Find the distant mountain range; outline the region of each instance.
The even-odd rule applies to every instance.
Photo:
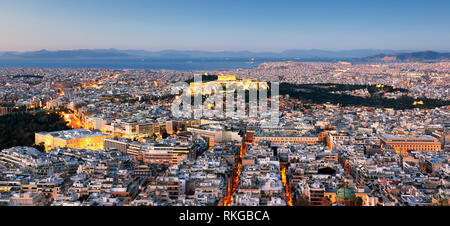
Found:
[[[408,62],[414,61],[412,62],[434,61],[449,61],[450,59],[450,54],[449,52],[445,53],[443,53],[432,51],[421,51],[423,52],[402,53],[386,55],[387,54],[380,54],[372,56],[360,58],[359,60],[364,61],[391,62],[395,61]]]
[[[74,50],[67,50],[49,51],[44,49],[39,51],[21,52],[0,52],[0,58],[20,59],[29,58],[35,59],[42,58],[94,58],[127,57],[131,57],[132,55],[123,52],[118,50],[112,49],[102,49],[90,50],[86,49]]]
[[[207,51],[185,50],[167,50],[157,51],[135,50],[101,49],[81,49],[77,50],[63,50],[51,51],[45,50],[25,52],[0,52],[0,59],[18,60],[25,59],[31,59],[35,60],[42,59],[100,59],[107,59],[111,58],[118,59],[141,58],[177,59],[196,58],[282,58],[319,59],[333,59],[357,61],[409,61],[450,60],[450,53],[442,53],[431,51],[417,52],[409,50],[380,50],[364,49],[350,50],[334,51],[314,49],[306,50],[298,50],[294,49],[281,52],[262,52],[240,51],[221,51],[217,52]]]

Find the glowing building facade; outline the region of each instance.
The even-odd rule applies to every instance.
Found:
[[[406,136],[400,136],[388,134],[382,134],[380,137],[382,144],[389,145],[399,154],[405,155],[407,151],[428,151],[435,152],[441,150],[441,144],[437,138],[428,135],[418,136],[414,136],[410,135]]]
[[[35,144],[44,143],[45,149],[47,151],[52,149],[56,147],[68,147],[78,149],[88,149],[92,150],[103,149],[103,145],[104,139],[113,137],[113,135],[105,133],[99,131],[83,129],[72,129],[74,130],[69,130],[50,132],[41,132],[35,134]]]
[[[305,133],[307,134],[297,133],[288,133],[284,132],[278,133],[274,133],[258,131],[253,135],[253,143],[258,143],[262,141],[269,141],[272,143],[283,144],[281,143],[302,144],[315,144],[320,142],[319,138],[317,135],[313,134]]]
[[[242,79],[238,80],[235,75],[222,75],[217,77],[219,78],[214,81],[202,82],[200,85],[194,82],[190,83],[190,87],[192,91],[192,93],[197,94],[201,93],[204,94],[209,94],[219,92],[217,91],[224,92],[233,92],[238,88],[243,90],[258,89],[268,89],[268,84],[264,81],[260,82],[252,79]],[[215,89],[222,87],[225,90],[217,90]],[[204,88],[209,87],[211,88]]]

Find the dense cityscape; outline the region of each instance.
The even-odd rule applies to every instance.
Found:
[[[0,68],[0,123],[3,143],[0,153],[0,205],[11,206],[441,206],[450,204],[450,169],[449,165],[450,135],[450,65],[449,61],[427,62],[391,62],[359,63],[341,62],[269,62],[247,69],[200,71],[85,69]],[[243,117],[174,117],[172,103],[181,96],[174,92],[177,82],[190,81],[198,74],[211,79],[206,82],[223,86],[280,82],[286,86],[305,85],[285,93],[280,89],[279,106],[280,116],[278,125],[266,126],[265,111]],[[333,96],[332,101],[318,100],[307,95],[311,87],[325,90],[324,98]],[[378,104],[390,101],[402,103],[402,107],[391,107]],[[351,102],[352,98],[362,98],[367,101]],[[215,105],[205,105],[203,110],[214,109]]]

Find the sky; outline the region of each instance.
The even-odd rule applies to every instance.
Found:
[[[19,51],[75,49],[103,49],[107,48],[155,50],[174,49],[178,50],[237,51],[241,50],[278,52],[288,49],[315,49],[338,50],[363,49],[426,50],[450,50],[450,0],[393,0],[387,1],[367,0],[310,0],[272,0],[160,0],[21,0],[0,0],[0,51]]]

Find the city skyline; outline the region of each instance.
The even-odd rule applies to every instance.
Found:
[[[289,49],[314,49],[337,50],[362,49],[395,49],[449,51],[450,19],[449,13],[450,3],[446,1],[425,2],[421,1],[383,1],[371,2],[349,1],[340,2],[330,1],[284,1],[275,3],[268,1],[207,1],[133,1],[125,3],[118,1],[79,1],[75,2],[44,0],[38,3],[27,1],[3,1],[0,5],[0,27],[5,35],[0,37],[0,51],[21,51],[81,49],[140,49],[154,51],[170,49],[181,50],[226,51],[262,51],[279,52]]]
[[[107,0],[0,0],[0,174],[0,208],[13,210],[20,218],[7,213],[8,219],[53,222],[63,222],[47,217],[49,207],[59,216],[81,225],[97,220],[104,224],[121,216],[130,224],[136,219],[178,224],[266,223],[287,225],[307,219],[321,223],[351,221],[353,216],[369,216],[363,207],[388,207],[375,209],[386,213],[371,215],[385,222],[397,219],[401,225],[418,217],[398,217],[398,211],[417,209],[426,220],[441,220],[444,216],[435,211],[450,206],[450,46],[450,0],[384,0],[372,1],[350,0],[131,0],[127,1]],[[96,211],[77,214],[59,207],[108,207],[105,217]],[[41,207],[30,210],[7,208],[18,206]]]

